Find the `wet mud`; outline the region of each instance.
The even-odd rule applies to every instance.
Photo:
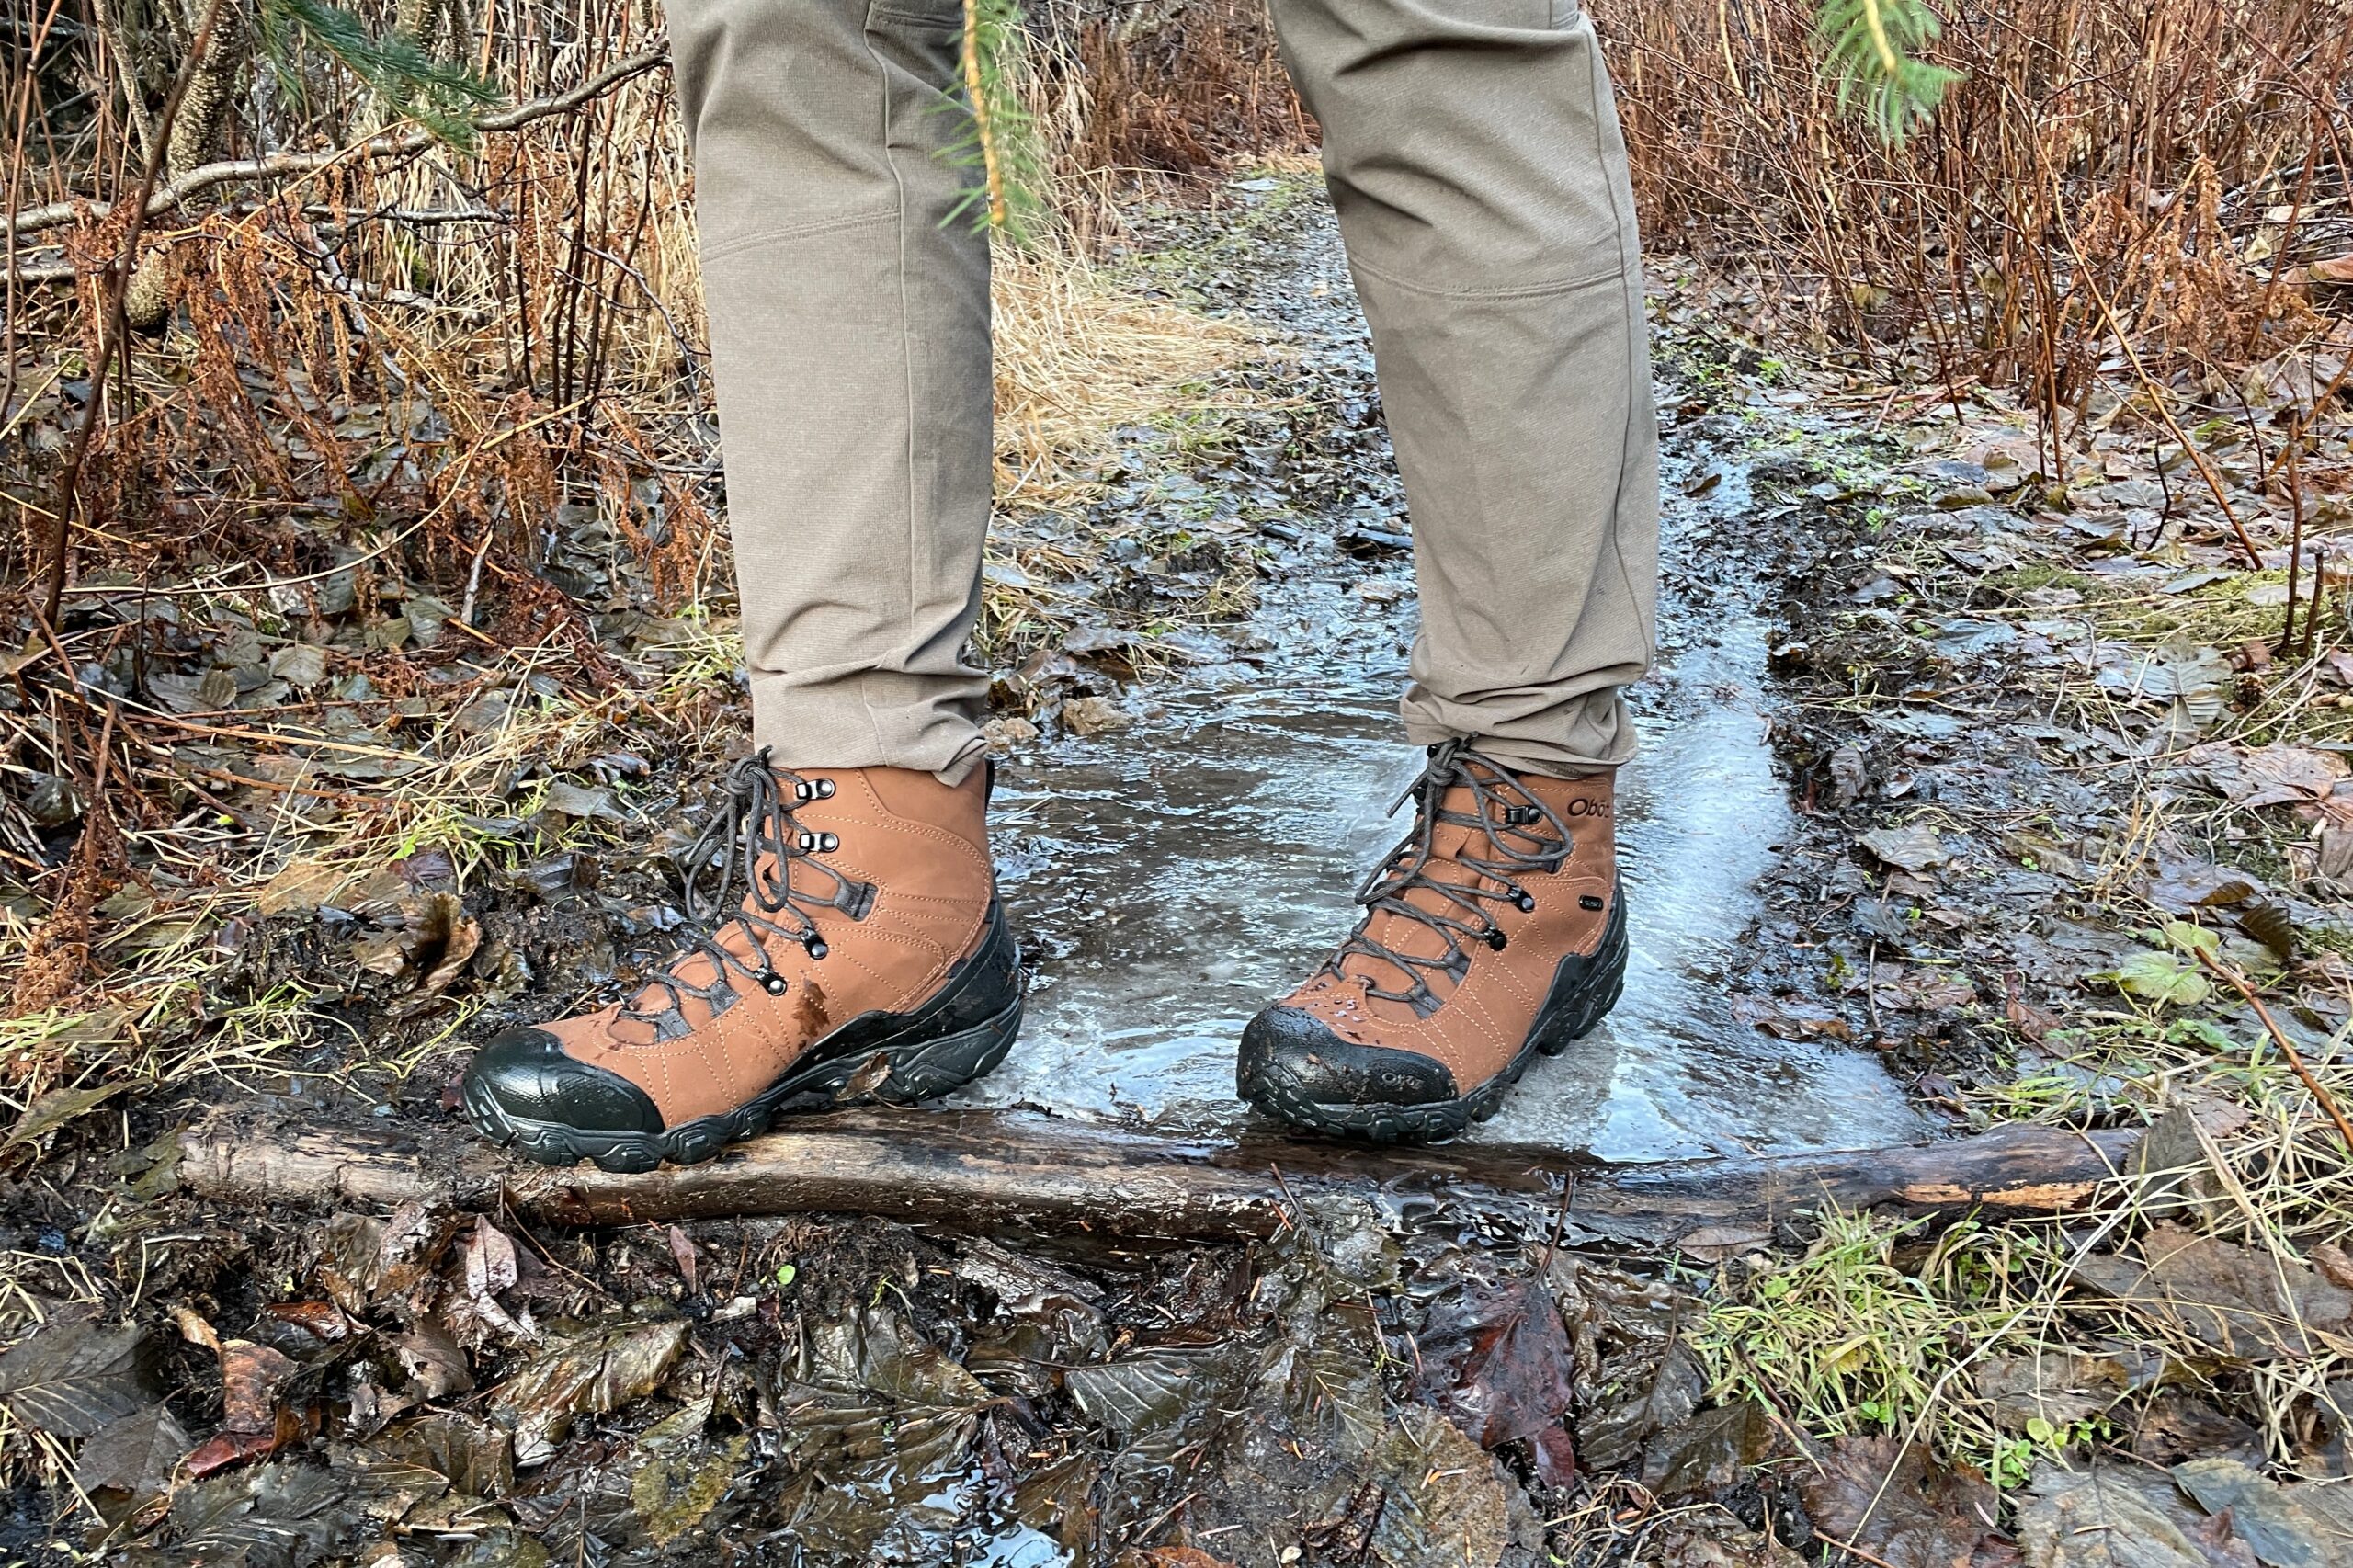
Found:
[[[1295,486],[1297,511],[1263,541],[1276,558],[1255,615],[1233,640],[1240,653],[1153,688],[1144,710],[1121,729],[1047,742],[1006,759],[1000,776],[995,831],[1007,895],[1035,963],[1030,1009],[1016,1052],[961,1103],[1029,1108],[1191,1134],[1245,1131],[1253,1116],[1233,1094],[1234,1044],[1250,1015],[1309,974],[1352,925],[1359,883],[1411,822],[1388,811],[1420,766],[1395,714],[1416,614],[1409,555],[1378,536],[1396,530],[1394,463],[1376,428],[1349,489]],[[1660,669],[1634,696],[1643,752],[1622,776],[1620,831],[1634,946],[1625,995],[1605,1025],[1563,1057],[1538,1062],[1499,1116],[1471,1135],[1629,1161],[1896,1144],[1933,1131],[1873,1053],[1825,1040],[1779,1040],[1737,1014],[1732,998],[1771,967],[1746,942],[1761,911],[1758,888],[1792,825],[1787,786],[1775,768],[1763,593],[1743,539],[1753,506],[1740,426],[1699,420],[1668,446]],[[1255,269],[1212,275],[1211,290],[1279,332],[1341,401],[1372,399],[1370,348],[1327,215],[1303,203],[1259,243]]]

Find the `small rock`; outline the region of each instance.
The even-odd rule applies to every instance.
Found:
[[[1063,706],[1062,716],[1064,726],[1072,734],[1086,737],[1125,730],[1134,723],[1134,717],[1119,707],[1110,699],[1103,697],[1082,697],[1069,699]]]
[[[1038,739],[1040,733],[1037,725],[1026,717],[1010,716],[990,720],[982,727],[982,733],[992,754],[1003,755]]]

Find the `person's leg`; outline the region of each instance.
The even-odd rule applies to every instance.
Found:
[[[1325,172],[1374,343],[1379,383],[1410,507],[1422,618],[1403,710],[1409,736],[1430,748],[1412,833],[1362,892],[1360,925],[1310,981],[1245,1029],[1237,1063],[1237,1090],[1265,1111],[1317,1131],[1389,1138],[1448,1137],[1493,1112],[1535,1053],[1557,1051],[1594,1027],[1617,999],[1628,952],[1612,828],[1614,769],[1634,744],[1619,691],[1650,665],[1656,547],[1656,432],[1647,366],[1638,249],[1623,145],[1594,32],[1574,0],[1275,0],[1276,23],[1296,81],[1324,127]]]
[[[987,240],[949,215],[971,173],[944,158],[969,125],[956,100],[961,0],[670,0],[671,47],[696,165],[697,211],[756,740],[783,766],[895,766],[960,778],[985,750],[978,732],[988,680],[961,658],[975,616],[991,495],[991,390]]]
[[[1657,518],[1656,426],[1647,364],[1637,235],[1624,147],[1598,43],[1576,0],[1275,0],[1276,22],[1296,81],[1324,131],[1324,164],[1375,348],[1380,388],[1408,499],[1422,617],[1403,713],[1417,744],[1472,738],[1490,756],[1542,772],[1571,775],[1625,761],[1634,742],[1618,691],[1645,673],[1652,656]]]
[[[959,0],[669,0],[673,51],[697,162],[698,199],[756,748],[729,777],[730,800],[689,858],[691,943],[626,1002],[488,1040],[466,1074],[463,1103],[483,1133],[551,1164],[586,1157],[615,1170],[709,1157],[788,1104],[827,1103],[845,1090],[896,1101],[928,1098],[965,1083],[1001,1059],[1017,1028],[1023,990],[1016,947],[994,894],[977,723],[986,679],[960,661],[975,609],[992,483],[986,241],[949,217],[966,173],[941,158],[967,124],[953,97],[961,15]]]

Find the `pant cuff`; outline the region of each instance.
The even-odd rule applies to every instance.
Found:
[[[976,720],[983,699],[952,692],[913,696],[875,688],[905,685],[904,678],[831,681],[821,686],[797,685],[790,676],[755,676],[751,682],[754,746],[767,749],[775,765],[796,769],[888,767],[931,773],[946,785],[959,784],[985,756],[987,747]]]
[[[1509,767],[1551,777],[1579,778],[1611,772],[1632,758],[1637,749],[1637,733],[1620,688],[1608,687],[1531,714],[1483,720],[1472,710],[1434,715],[1408,696],[1404,717],[1409,740],[1425,747],[1457,739]]]

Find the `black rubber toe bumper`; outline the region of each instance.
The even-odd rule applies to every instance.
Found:
[[[512,1116],[561,1124],[586,1133],[644,1134],[663,1131],[663,1118],[649,1096],[638,1085],[614,1073],[566,1055],[555,1035],[539,1028],[517,1028],[494,1036],[479,1049],[466,1076],[468,1096],[477,1094]]]
[[[1592,954],[1565,956],[1524,1043],[1502,1072],[1465,1091],[1444,1064],[1422,1053],[1349,1042],[1309,1013],[1284,1004],[1267,1008],[1245,1028],[1237,1058],[1237,1092],[1253,1106],[1302,1131],[1379,1142],[1425,1142],[1448,1139],[1493,1116],[1537,1054],[1556,1055],[1597,1025],[1620,995],[1628,952],[1623,894],[1616,893],[1602,941]]]
[[[773,1115],[790,1108],[832,1106],[865,1066],[881,1057],[889,1069],[870,1092],[887,1103],[912,1104],[946,1094],[991,1070],[1006,1053],[1018,1029],[1025,985],[1014,937],[1000,909],[992,907],[980,948],[952,969],[938,991],[908,1014],[868,1013],[852,1019],[804,1051],[767,1088],[740,1107],[665,1128],[653,1099],[627,1078],[564,1055],[555,1036],[537,1028],[507,1030],[483,1045],[465,1075],[461,1095],[467,1116],[485,1136],[546,1165],[565,1165],[586,1159],[611,1172],[648,1172],[665,1160],[685,1165],[710,1158],[728,1144],[764,1131]]]

